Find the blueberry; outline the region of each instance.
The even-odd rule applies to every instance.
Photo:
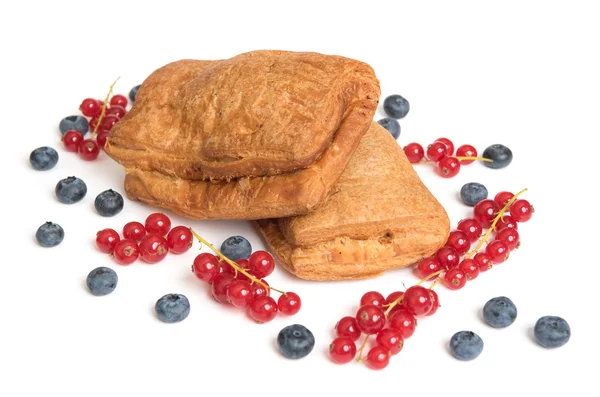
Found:
[[[58,163],[59,156],[55,149],[48,147],[44,146],[36,149],[31,152],[30,157],[30,162],[32,166],[35,170],[39,170],[43,171],[51,169]]]
[[[63,228],[59,225],[52,222],[46,222],[37,229],[36,235],[36,239],[42,247],[53,247],[59,245],[63,241],[64,237],[64,232]]]
[[[482,200],[487,199],[488,195],[488,191],[486,187],[482,184],[474,182],[464,184],[460,191],[460,195],[462,200],[465,204],[470,206],[474,206]]]
[[[294,324],[284,328],[278,333],[277,342],[280,352],[286,357],[292,359],[300,359],[310,354],[314,347],[315,343],[315,339],[311,331],[302,325]]]
[[[87,120],[85,117],[78,115],[72,115],[74,116],[69,116],[61,120],[59,126],[60,132],[64,135],[67,131],[72,130],[76,130],[80,132],[84,135],[89,131],[89,125]]]
[[[400,135],[401,129],[400,125],[398,121],[392,118],[383,118],[378,121],[378,123],[390,132],[394,138],[394,139],[398,139]]]
[[[486,303],[483,309],[483,315],[486,322],[491,326],[495,328],[503,328],[512,324],[515,320],[517,316],[517,309],[514,303],[509,298],[501,296],[501,297],[492,298]]]
[[[158,318],[162,321],[168,323],[173,323],[182,321],[190,314],[190,304],[188,300],[184,295],[178,294],[167,294],[159,299],[156,303],[155,310]]]
[[[392,95],[387,97],[384,101],[383,108],[386,114],[390,117],[396,119],[400,119],[406,116],[409,111],[410,107],[409,103],[406,99],[399,95]]]
[[[483,162],[484,165],[490,168],[497,169],[504,168],[508,166],[512,161],[513,157],[512,151],[507,147],[501,144],[493,144],[485,149],[482,155],[482,157],[494,160],[491,162]]]
[[[138,91],[140,87],[140,85],[137,85],[132,88],[129,93],[129,99],[132,101],[130,102],[134,102]]]
[[[240,259],[248,259],[253,250],[249,241],[243,237],[239,236],[233,236],[228,238],[222,243],[221,248],[221,253],[230,259],[234,261]]]
[[[101,193],[96,197],[95,202],[95,207],[99,214],[106,217],[110,217],[116,215],[121,212],[124,206],[124,202],[123,198],[121,194],[110,189]]]
[[[481,353],[483,349],[483,340],[478,335],[471,331],[460,331],[453,335],[450,341],[450,350],[453,356],[458,359],[464,361],[472,360],[478,357]]]
[[[85,183],[80,179],[76,177],[72,176],[61,180],[56,184],[55,191],[57,197],[60,202],[67,204],[72,204],[78,202],[84,198],[87,192],[87,187]]]
[[[555,316],[544,316],[537,321],[534,327],[534,336],[539,344],[547,348],[559,347],[565,344],[569,341],[571,333],[570,326],[563,318]]]
[[[87,277],[86,283],[88,288],[93,295],[98,296],[103,296],[109,294],[114,291],[117,285],[118,277],[115,271],[109,268],[105,267],[98,267],[90,272]]]

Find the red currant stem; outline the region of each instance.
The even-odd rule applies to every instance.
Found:
[[[267,285],[259,279],[247,272],[236,263],[225,256],[212,245],[196,233],[193,229],[189,228],[190,231],[199,242],[207,246],[214,252],[223,260],[229,264],[235,271],[243,274],[247,277],[254,283],[260,284],[267,292],[268,296],[271,289],[283,295],[287,295],[285,292]]]
[[[384,314],[386,317],[386,318],[393,308],[402,302],[404,296],[403,295],[401,296],[389,304]]]
[[[419,281],[416,285],[421,285],[422,283],[427,281],[441,274],[444,270],[445,269],[442,269],[438,271],[431,274],[424,278]]]
[[[457,156],[456,159],[461,160],[478,160],[486,162],[493,162],[493,160],[488,158],[479,157],[465,156]]]
[[[98,117],[98,121],[95,126],[94,130],[92,134],[93,139],[96,135],[97,131],[105,115],[106,111],[107,104],[112,93],[115,85],[120,78],[120,76],[110,85],[109,90],[104,100],[100,116]]]
[[[434,288],[436,286],[442,281],[442,277],[438,277],[434,282],[429,288],[430,290]]]
[[[469,252],[465,257],[469,259],[472,258],[487,241],[491,234],[495,229],[497,222],[502,218],[504,214],[510,207],[515,200],[522,194],[529,189],[525,188],[513,196],[497,214],[493,221],[488,230],[480,240],[478,244],[475,249]]]
[[[362,361],[363,353],[370,335],[366,335],[366,336],[361,346],[358,351],[359,353],[357,360],[358,362]]]

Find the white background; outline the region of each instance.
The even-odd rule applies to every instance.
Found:
[[[596,2],[571,1],[437,2],[312,2],[308,1],[244,2],[130,2],[105,0],[92,2],[39,1],[3,2],[0,7],[2,166],[2,219],[0,291],[0,396],[87,396],[310,395],[393,395],[504,396],[510,393],[537,395],[597,395],[598,325],[598,198],[592,188],[597,187],[600,103],[599,16]],[[535,205],[535,217],[520,228],[522,247],[507,261],[455,293],[438,287],[442,306],[435,316],[421,321],[415,334],[384,371],[374,372],[361,364],[333,365],[325,354],[337,319],[355,312],[361,293],[375,289],[386,294],[417,282],[410,269],[389,272],[385,276],[365,281],[320,283],[299,281],[278,268],[268,280],[273,286],[298,292],[305,303],[299,315],[256,326],[241,311],[218,305],[188,269],[197,251],[180,256],[170,255],[161,264],[120,267],[94,247],[95,231],[108,227],[119,229],[130,220],[143,220],[153,210],[128,200],[123,212],[114,218],[102,218],[93,211],[93,199],[108,187],[122,191],[123,170],[104,155],[89,164],[62,149],[57,125],[61,118],[75,113],[83,98],[104,96],[111,81],[121,76],[115,92],[125,94],[156,68],[180,58],[220,59],[253,49],[308,50],[357,58],[372,65],[381,81],[382,99],[397,92],[409,99],[412,109],[402,124],[401,146],[415,140],[425,145],[444,135],[458,144],[472,143],[481,151],[491,143],[502,143],[514,150],[514,162],[504,170],[491,170],[477,163],[463,169],[455,179],[443,180],[426,165],[416,167],[423,180],[448,211],[453,225],[472,212],[457,199],[460,186],[473,180],[484,183],[492,195],[501,190],[530,189],[525,197]],[[275,339],[281,327],[297,322],[308,326],[318,339],[313,354],[299,361],[285,360],[275,349]],[[562,316],[572,325],[572,341],[559,349],[547,350],[533,343],[530,330],[538,317],[549,314]],[[216,245],[232,234],[245,235],[257,250],[265,245],[247,222],[199,222],[172,216],[173,223],[191,225]],[[481,322],[480,310],[488,299],[508,295],[520,309],[516,322],[507,329],[495,330]],[[186,321],[172,325],[160,323],[152,313],[155,300],[169,292],[185,293],[191,301],[192,312]],[[476,361],[462,363],[450,357],[446,346],[454,331],[472,329],[484,339],[485,349]],[[94,298],[83,285],[88,272],[99,265],[117,270],[120,284],[112,295]],[[69,206],[59,203],[52,192],[57,181],[72,174],[84,179],[90,191],[82,202]],[[61,246],[47,250],[36,245],[33,235],[38,226],[47,220],[61,223],[67,234]],[[55,146],[60,154],[59,164],[49,172],[36,172],[27,164],[30,151],[41,145]]]

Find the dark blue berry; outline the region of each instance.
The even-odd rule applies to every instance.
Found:
[[[51,222],[46,222],[37,229],[36,235],[36,239],[42,247],[53,247],[59,245],[63,241],[64,237],[64,232],[63,228],[59,225]]]
[[[87,277],[86,283],[88,288],[93,295],[98,296],[103,296],[109,294],[114,291],[117,285],[118,277],[115,271],[109,268],[105,267],[98,267],[90,272]]]
[[[390,117],[396,119],[400,119],[406,116],[409,111],[410,107],[409,103],[406,99],[399,95],[392,95],[387,97],[384,101],[383,108],[386,114]]]
[[[450,341],[450,350],[453,356],[458,359],[464,361],[472,360],[478,357],[481,353],[483,349],[483,340],[478,335],[471,331],[460,331],[453,335]]]
[[[400,125],[398,121],[392,118],[383,118],[378,121],[378,123],[390,132],[394,138],[394,139],[398,139],[400,135],[401,129]]]
[[[67,204],[72,204],[78,202],[84,198],[87,192],[87,187],[85,183],[80,179],[76,177],[72,176],[61,180],[56,184],[55,191],[57,197],[60,202]]]
[[[32,166],[35,170],[39,170],[43,171],[51,169],[58,163],[59,156],[55,149],[48,147],[44,146],[36,149],[31,152],[30,157],[30,162]]]
[[[493,144],[484,150],[482,157],[494,160],[491,162],[483,162],[484,165],[490,168],[497,169],[504,168],[508,166],[512,161],[513,157],[512,151],[507,147],[501,144]]]
[[[503,296],[490,299],[485,305],[483,309],[483,315],[486,322],[491,326],[495,328],[503,328],[512,324],[515,320],[517,316],[517,309],[514,303],[508,298]]]
[[[315,343],[315,339],[311,331],[302,325],[294,324],[284,328],[278,333],[277,342],[280,352],[286,357],[292,359],[300,359],[310,354],[314,347]]]
[[[167,294],[159,299],[156,303],[155,310],[158,318],[162,321],[168,323],[173,323],[182,321],[190,314],[190,304],[188,300],[184,295],[178,294]]]
[[[465,204],[470,206],[474,206],[482,200],[487,199],[488,195],[488,191],[486,187],[482,184],[474,182],[464,184],[460,191],[460,195],[462,200]]]
[[[539,344],[547,348],[552,348],[559,347],[565,344],[569,341],[571,333],[570,326],[563,318],[556,316],[544,316],[537,321],[534,327],[534,336]]]
[[[249,241],[243,237],[239,236],[233,236],[228,238],[222,243],[221,248],[221,253],[230,259],[234,261],[240,259],[248,259],[253,250]]]
[[[132,88],[129,93],[129,99],[133,102],[135,101],[137,94],[138,91],[140,87],[140,85],[137,85]]]
[[[96,197],[95,202],[95,207],[99,214],[106,217],[110,217],[115,215],[121,212],[124,206],[124,200],[121,194],[110,189],[101,193]]]
[[[72,115],[74,116],[69,116],[61,120],[59,126],[60,132],[64,135],[67,131],[72,130],[76,130],[84,135],[88,132],[89,128],[88,122],[86,118],[80,115]]]

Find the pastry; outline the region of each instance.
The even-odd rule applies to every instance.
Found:
[[[185,216],[198,219],[256,219],[290,216],[308,213],[320,204],[341,173],[370,124],[377,106],[380,93],[378,80],[368,64],[346,58],[319,54],[278,51],[257,51],[218,61],[183,60],[169,64],[152,73],[140,87],[133,108],[110,132],[105,149],[107,154],[126,168],[125,191],[130,198],[172,210]]]
[[[312,213],[299,216],[257,221],[258,226],[281,265],[300,278],[312,280],[332,280],[365,278],[378,275],[387,270],[411,265],[424,257],[431,255],[446,242],[449,232],[449,220],[445,210],[423,184],[400,148],[389,132],[377,124],[373,123],[323,204]]]

